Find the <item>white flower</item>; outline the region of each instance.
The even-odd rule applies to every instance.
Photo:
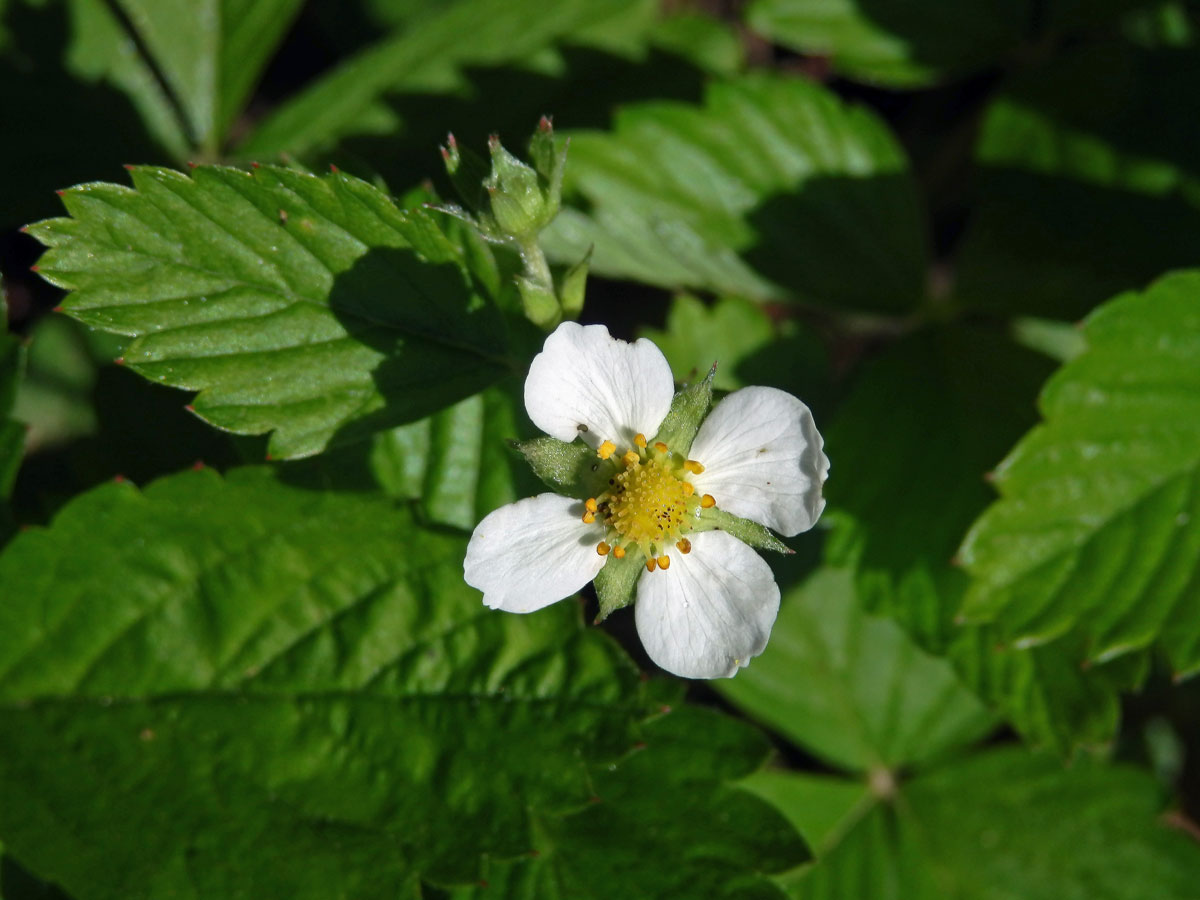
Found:
[[[671,371],[660,349],[645,339],[630,343],[612,338],[603,325],[560,324],[533,361],[525,385],[525,404],[531,420],[550,436],[569,443],[579,437],[595,451],[601,492],[583,500],[547,493],[513,503],[486,516],[472,534],[464,564],[465,581],[483,592],[486,606],[511,612],[529,613],[578,592],[611,560],[634,556],[646,564],[636,584],[635,626],[649,655],[662,669],[690,678],[729,677],[764,649],[779,608],[780,593],[768,564],[749,546],[722,530],[704,530],[703,511],[714,506],[792,537],[813,527],[825,504],[820,492],[830,466],[808,407],[792,395],[770,387],[749,387],[734,392],[718,403],[701,425],[685,459],[654,438],[671,407],[674,391]]]

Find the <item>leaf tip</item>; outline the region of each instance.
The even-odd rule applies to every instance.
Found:
[[[57,195],[61,197],[65,195],[66,191],[66,189],[58,189],[55,191],[56,195]]]
[[[551,116],[543,114],[539,120],[538,127],[539,131],[548,134],[552,133],[553,129],[552,120]]]
[[[252,161],[251,163],[251,167],[256,170],[262,167],[260,163],[256,161]]]
[[[113,361],[115,365],[121,366],[125,365],[125,359],[122,355],[114,359]]]
[[[184,409],[191,413],[195,413],[195,408],[193,404],[186,404]]]
[[[331,173],[336,174],[340,173],[340,169],[336,165],[331,163],[329,167]]]
[[[964,564],[963,557],[959,554],[955,554],[949,561],[950,565],[956,568],[962,568]]]
[[[187,165],[189,169],[193,169],[197,168],[198,165],[199,164],[193,161],[189,161],[188,160]]]
[[[127,478],[123,474],[117,473],[113,478],[113,482],[117,484],[123,484],[127,482]]]
[[[64,310],[64,306],[61,304],[52,307],[52,312],[57,313],[62,313]]]
[[[40,272],[40,266],[36,264],[29,266],[30,271],[35,273]]]
[[[192,466],[192,471],[203,471],[207,466],[203,460],[196,460]]]
[[[126,163],[127,164],[123,164],[123,168],[128,171],[132,171],[135,169],[135,165]]]

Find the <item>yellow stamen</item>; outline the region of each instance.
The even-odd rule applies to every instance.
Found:
[[[645,436],[641,433],[636,433],[633,440],[638,447],[644,449],[647,445],[647,441]]]
[[[684,481],[683,484],[683,489],[685,496],[692,496],[695,491],[695,487],[692,483]]]
[[[605,439],[600,445],[597,450],[597,454],[599,458],[607,460],[613,455],[616,449],[616,445],[611,441]]]
[[[603,556],[607,556],[611,549],[608,543],[601,541],[596,548],[598,555]]]
[[[701,507],[706,509],[714,507],[716,504],[715,498],[710,494],[704,494],[701,500]]]
[[[676,543],[676,548],[683,554],[688,554],[691,550],[691,544],[690,540],[686,538],[683,538]]]
[[[622,458],[626,465],[627,466],[632,466],[638,462],[640,458],[636,452],[631,450],[626,453]]]
[[[595,498],[588,498],[585,502],[585,506],[586,510],[593,513],[597,511],[597,502]]]
[[[651,558],[646,561],[646,567],[648,572],[653,572],[656,567],[656,560],[653,558]]]
[[[667,570],[670,565],[670,557],[664,554],[657,558],[657,563],[659,567],[663,570]]]
[[[688,459],[684,462],[684,468],[688,471],[694,474],[700,474],[705,471],[705,467],[697,461]]]
[[[582,517],[582,522],[586,524],[592,524],[595,520],[596,513],[590,511],[586,511]]]
[[[659,441],[654,444],[654,448],[660,452],[665,453],[669,451],[668,445],[663,442]]]
[[[617,546],[613,548],[612,553],[613,557],[617,559],[622,559],[625,557],[626,553],[625,549],[621,546]]]

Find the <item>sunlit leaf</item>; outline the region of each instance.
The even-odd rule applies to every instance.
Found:
[[[865,108],[847,105],[823,87],[809,81],[761,73],[711,84],[703,106],[663,102],[630,105],[620,110],[613,132],[573,132],[565,192],[573,201],[546,233],[549,247],[563,261],[576,260],[593,244],[592,272],[673,288],[692,287],[762,299],[782,298],[864,309],[905,310],[923,297],[926,260],[925,227],[905,155],[884,124]]]
[[[636,673],[617,647],[596,630],[582,630],[577,606],[568,602],[526,617],[488,611],[461,578],[465,539],[421,529],[391,503],[363,495],[333,494],[282,485],[262,469],[219,476],[209,469],[160,480],[141,492],[128,484],[108,484],[73,501],[47,530],[26,530],[0,556],[0,803],[0,840],[34,874],[60,883],[81,900],[142,894],[199,896],[373,897],[411,893],[420,879],[461,883],[479,878],[480,855],[518,856],[538,845],[528,810],[552,814],[585,806],[594,791],[590,772],[632,748],[634,722],[644,714]]]
[[[853,573],[826,569],[786,595],[766,651],[734,679],[717,683],[722,693],[747,713],[828,762],[846,770],[894,769],[904,765],[926,762],[973,741],[987,731],[992,721],[982,703],[963,685],[948,662],[926,655],[895,622],[863,614],[854,593]]]
[[[189,175],[158,168],[134,168],[134,189],[99,182],[66,190],[62,199],[73,217],[41,221],[29,230],[50,248],[38,265],[44,278],[72,291],[63,304],[65,311],[87,324],[135,338],[125,350],[125,364],[158,383],[197,391],[195,414],[219,427],[244,434],[270,433],[269,453],[282,458],[308,455],[426,415],[475,392],[510,371],[505,326],[492,300],[500,287],[495,269],[479,265],[487,251],[468,247],[448,236],[430,212],[400,210],[384,193],[341,172],[318,177],[279,167],[262,167],[250,172],[221,167],[199,167]]]
[[[1022,439],[996,471],[995,483],[1002,497],[976,522],[961,551],[973,579],[962,613],[973,621],[992,621],[1007,639],[1037,645],[1071,633],[1083,639],[1076,662],[1101,661],[1158,643],[1180,674],[1200,669],[1200,609],[1197,605],[1200,552],[1200,369],[1200,274],[1189,272],[1165,277],[1143,293],[1127,293],[1107,303],[1089,318],[1082,331],[1088,349],[1061,368],[1046,386],[1039,401],[1045,421]]]

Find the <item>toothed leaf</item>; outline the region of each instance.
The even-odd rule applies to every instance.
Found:
[[[200,391],[194,402],[195,413],[217,427],[243,434],[271,434],[267,451],[275,458],[301,457],[427,415],[490,384],[508,371],[505,326],[494,303],[495,273],[477,249],[456,241],[435,212],[400,209],[378,189],[340,172],[320,177],[266,165],[251,172],[217,166],[196,168],[190,176],[156,167],[133,168],[134,189],[99,182],[66,190],[62,199],[73,217],[43,221],[28,230],[50,248],[39,263],[42,277],[70,290],[63,311],[92,326],[133,337],[123,360],[133,370],[158,383]]]
[[[413,896],[420,881],[463,883],[480,878],[481,855],[513,857],[538,845],[531,813],[553,815],[586,806],[594,790],[592,775],[631,750],[644,709],[636,670],[599,629],[582,628],[577,604],[564,603],[525,617],[485,610],[461,577],[466,538],[420,528],[408,512],[374,496],[286,486],[264,469],[240,469],[223,478],[210,469],[171,476],[140,491],[128,483],[104,485],[70,502],[49,526],[20,533],[0,557],[0,733],[0,828],[6,851],[39,876],[80,897],[176,896],[345,897]]]

